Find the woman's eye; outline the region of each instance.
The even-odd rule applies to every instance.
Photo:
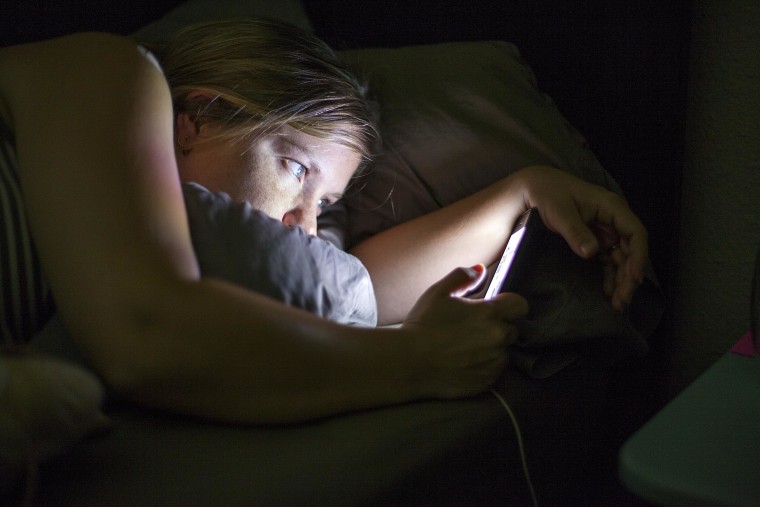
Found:
[[[319,209],[319,210],[323,210],[328,207],[332,204],[328,199],[322,198],[323,199],[319,199],[317,204]]]
[[[293,160],[286,159],[286,164],[288,168],[295,177],[300,180],[302,179],[306,172],[306,168],[301,164]]]

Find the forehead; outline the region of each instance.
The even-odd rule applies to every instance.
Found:
[[[271,137],[273,145],[276,150],[306,166],[311,173],[319,174],[326,178],[344,180],[344,187],[361,162],[361,155],[354,150],[342,144],[330,140],[309,135],[287,125]]]
[[[355,156],[358,161],[360,156],[356,151],[344,145],[332,140],[307,134],[299,130],[289,126],[285,126],[278,130],[273,137],[275,141],[290,145],[295,148],[306,151],[315,156],[334,158],[352,158]]]

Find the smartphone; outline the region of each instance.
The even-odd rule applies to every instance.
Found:
[[[522,214],[518,219],[487,288],[484,299],[489,299],[502,292],[517,292],[522,282],[528,274],[531,261],[539,256],[548,231],[544,225],[537,209],[531,208]]]

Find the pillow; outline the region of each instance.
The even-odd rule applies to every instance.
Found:
[[[327,241],[308,235],[299,227],[291,228],[244,203],[234,202],[227,194],[211,192],[198,184],[186,183],[183,188],[193,245],[203,276],[219,278],[341,323],[364,326],[375,326],[377,322],[377,310],[373,287],[366,269],[357,258],[337,248]]]
[[[603,169],[579,132],[568,123],[548,96],[538,90],[534,76],[514,45],[505,42],[485,41],[452,43],[384,49],[349,50],[342,54],[351,67],[367,81],[379,109],[383,150],[345,200],[346,241],[348,248],[375,233],[450,204],[489,185],[523,167],[538,164],[550,165],[622,194],[615,180]],[[513,356],[522,369],[533,376],[547,376],[573,361],[578,345],[596,341],[608,348],[610,362],[626,354],[644,354],[647,350],[646,338],[654,329],[662,313],[663,299],[651,272],[647,283],[638,291],[629,315],[614,312],[602,289],[600,265],[576,257],[561,238],[555,237],[552,244],[535,258],[531,280],[521,292],[528,300],[532,311],[520,325],[520,340]]]
[[[379,105],[383,152],[372,165],[368,176],[361,181],[361,191],[349,195],[345,202],[349,205],[348,239],[357,242],[376,232],[447,205],[475,192],[528,165],[543,164],[560,168],[590,182],[619,191],[618,186],[600,165],[580,134],[561,115],[549,97],[538,90],[531,70],[524,62],[515,46],[507,42],[486,41],[450,43],[387,49],[368,49],[343,52],[343,56],[352,68],[368,82],[374,99]]]

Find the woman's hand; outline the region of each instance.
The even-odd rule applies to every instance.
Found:
[[[474,290],[484,281],[485,269],[483,265],[477,265],[471,268],[457,268],[428,289],[418,301],[401,328],[413,331],[410,343],[410,354],[417,362],[421,397],[452,398],[473,395],[485,390],[499,377],[507,362],[507,347],[516,340],[517,332],[514,322],[528,314],[528,305],[525,299],[516,294],[504,293],[489,301],[469,299],[462,297]]]
[[[641,282],[648,256],[648,243],[647,232],[640,220],[633,214],[625,200],[614,192],[586,182],[557,169],[543,166],[532,166],[516,172],[509,177],[516,189],[522,196],[526,208],[537,207],[544,222],[549,229],[563,236],[575,253],[584,258],[597,257],[604,265],[604,291],[611,298],[614,309],[621,310],[629,303],[635,290]]]

